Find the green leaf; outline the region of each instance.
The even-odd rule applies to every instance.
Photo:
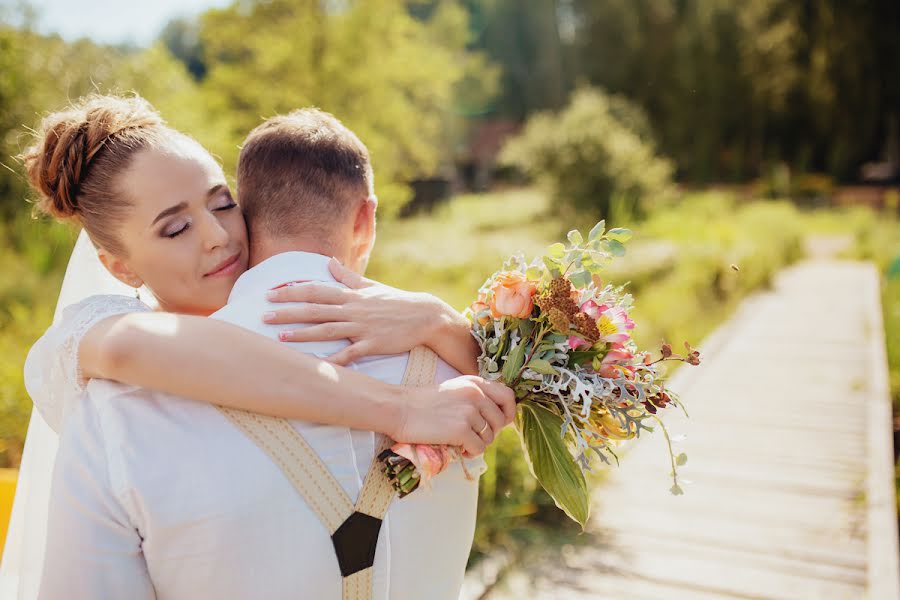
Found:
[[[546,256],[542,258],[546,267],[550,276],[554,278],[559,276],[562,272],[561,268],[561,264],[556,261],[550,257]]]
[[[602,220],[593,227],[589,233],[589,240],[592,241],[598,240],[603,235],[605,228],[605,220]]]
[[[578,230],[574,229],[568,232],[567,237],[570,243],[576,246],[583,244],[583,238],[581,233]]]
[[[552,258],[561,259],[565,254],[565,246],[561,243],[555,243],[548,247],[545,253]]]
[[[518,329],[520,334],[523,339],[526,339],[530,337],[533,331],[535,325],[533,321],[526,319],[524,319],[519,321]]]
[[[526,278],[532,281],[536,281],[540,279],[543,273],[542,269],[537,266],[530,266],[526,271]]]
[[[680,453],[676,458],[676,463],[678,466],[682,466],[686,464],[688,456],[684,453]]]
[[[614,255],[612,256],[620,257],[625,256],[626,252],[624,245],[618,241],[613,239],[607,241],[608,250]]]
[[[520,403],[516,418],[516,424],[523,446],[527,463],[532,474],[553,499],[557,506],[584,528],[589,516],[589,495],[583,474],[560,437],[560,432],[563,421],[561,417],[541,405],[528,401]]]
[[[609,231],[607,235],[612,240],[614,240],[624,244],[632,238],[633,234],[631,230],[626,228],[614,228]]]
[[[583,288],[587,286],[591,281],[591,273],[587,271],[579,271],[568,276],[568,278],[572,284],[576,288]]]
[[[670,488],[670,492],[672,495],[679,496],[684,494],[684,492],[682,488],[676,483]]]
[[[599,355],[600,351],[596,350],[577,350],[569,353],[568,358],[568,362],[569,366],[573,366],[577,364],[585,364],[590,363],[593,359]]]
[[[527,367],[539,373],[547,375],[552,375],[556,373],[556,371],[552,365],[546,360],[538,359],[534,358],[527,365]]]
[[[503,381],[507,384],[511,384],[515,379],[524,363],[525,355],[526,340],[522,339],[517,345],[507,356],[503,368],[502,373]]]

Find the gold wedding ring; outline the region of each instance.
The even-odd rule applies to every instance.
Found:
[[[483,434],[487,429],[489,425],[490,424],[486,421],[484,426],[478,432],[478,434],[479,436]]]

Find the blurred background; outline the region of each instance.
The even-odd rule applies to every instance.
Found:
[[[574,226],[588,228],[599,219],[637,231],[628,255],[608,276],[614,281],[629,282],[638,299],[639,343],[656,346],[660,339],[700,341],[730,316],[742,298],[769,285],[778,270],[804,257],[807,240],[828,238],[840,256],[874,261],[883,275],[883,305],[895,414],[900,407],[900,7],[895,0],[352,0],[171,0],[145,3],[0,0],[0,365],[0,466],[7,467],[3,501],[8,512],[31,407],[21,379],[26,351],[50,323],[64,268],[77,232],[33,217],[18,155],[43,115],[90,91],[136,91],[150,100],[173,126],[198,138],[233,173],[240,141],[262,118],[312,104],[332,112],[358,134],[371,150],[383,215],[370,275],[393,285],[436,293],[462,310],[504,257],[518,250],[534,255]],[[483,478],[473,563],[498,550],[514,554],[576,532],[527,474],[514,431],[508,430],[487,454],[492,467]]]

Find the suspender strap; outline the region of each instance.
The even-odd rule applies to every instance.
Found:
[[[295,428],[287,420],[255,414],[246,411],[216,406],[220,412],[268,454],[327,529],[331,535],[343,579],[343,600],[369,600],[372,595],[372,570],[381,524],[395,493],[377,458],[380,453],[392,445],[393,441],[379,434],[374,460],[368,471],[355,506],[320,458]],[[437,356],[427,347],[417,347],[411,351],[403,381],[405,386],[422,386],[433,383],[437,362]]]

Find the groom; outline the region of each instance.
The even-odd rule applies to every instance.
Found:
[[[330,533],[267,454],[212,406],[96,379],[89,384],[89,398],[74,410],[62,433],[54,477],[47,553],[41,588],[41,598],[148,600],[152,598],[336,600],[341,597],[341,573]],[[326,266],[331,255],[362,274],[375,238],[375,202],[367,150],[355,135],[329,114],[309,108],[267,121],[249,135],[242,149],[238,171],[238,191],[251,236],[251,268],[236,282],[227,306],[213,316],[277,338],[281,327],[263,324],[266,291],[294,282],[311,281],[337,284]],[[478,481],[465,477],[462,465],[455,462],[426,488],[391,503],[380,529],[372,574],[373,598],[380,600],[457,599],[474,531]],[[294,421],[289,424],[304,437],[352,501],[357,500],[379,440],[372,432]],[[351,367],[390,383],[401,383],[409,357],[402,355],[363,358]],[[296,344],[297,350],[325,357],[347,346],[347,340]],[[434,381],[443,381],[458,374],[439,360]],[[485,466],[481,457],[467,462],[468,473],[481,474]]]

